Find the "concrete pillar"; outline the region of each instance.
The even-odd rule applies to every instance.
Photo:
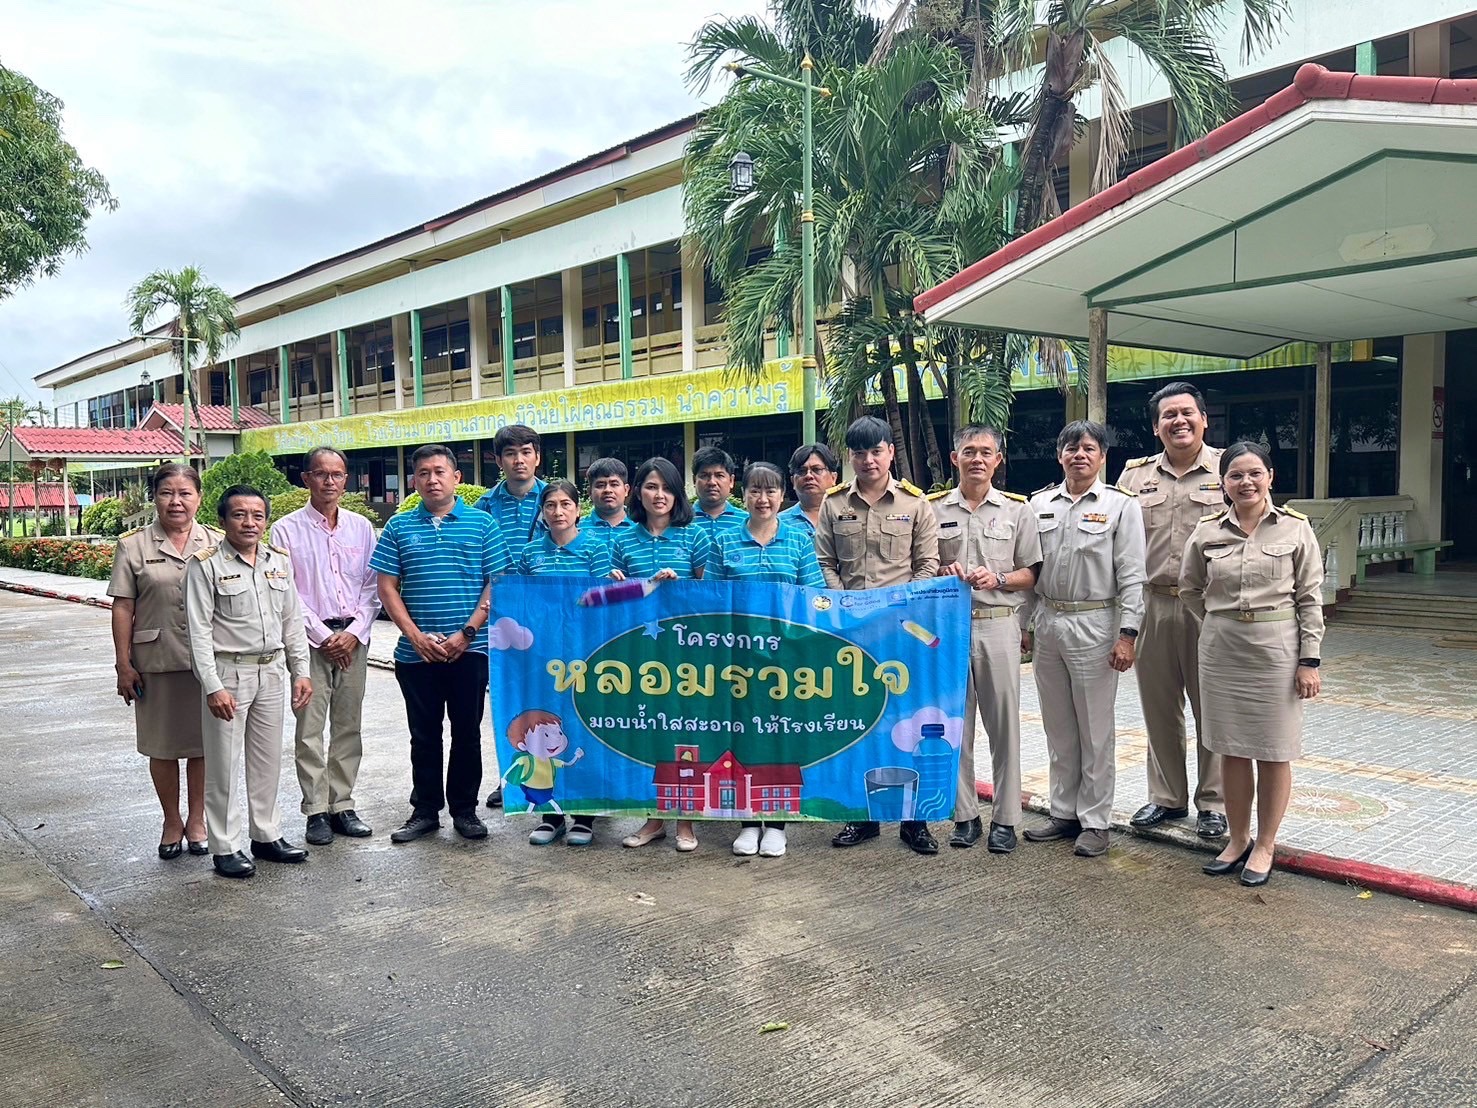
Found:
[[[681,254],[682,312],[681,324],[682,340],[682,372],[691,372],[697,368],[697,343],[696,332],[701,325],[705,302],[703,267],[699,264],[694,239],[683,237]]]
[[[576,434],[572,432],[565,432],[566,467],[565,478],[571,482],[578,484],[578,463],[576,453]]]
[[[404,384],[410,375],[410,331],[408,314],[400,313],[392,317],[392,341],[394,357],[394,383],[395,409],[402,409],[405,405]]]
[[[1449,24],[1432,24],[1409,31],[1409,57],[1410,75],[1446,78],[1451,74],[1450,48],[1451,44],[1451,28]]]
[[[689,475],[692,460],[697,450],[696,421],[690,421],[683,424],[684,446],[684,456],[681,470],[687,480],[689,493],[693,493],[693,486]]]
[[[1405,336],[1402,359],[1400,418],[1399,493],[1415,500],[1415,509],[1407,520],[1407,538],[1432,540],[1441,538],[1443,486],[1443,440],[1435,437],[1434,410],[1438,391],[1445,388],[1446,337],[1444,333]]]
[[[582,268],[574,267],[561,272],[564,383],[566,388],[574,387],[576,379],[576,351],[582,340]]]
[[[1317,348],[1315,368],[1313,459],[1313,499],[1326,499],[1329,494],[1329,483],[1331,448],[1331,349],[1329,343],[1320,343]]]
[[[469,362],[472,370],[471,383],[471,398],[476,400],[481,398],[481,388],[482,368],[487,361],[489,352],[487,306],[485,294],[479,293],[467,297],[467,308],[469,320]]]
[[[1087,397],[1088,419],[1103,423],[1107,423],[1107,319],[1106,308],[1089,308],[1088,332],[1089,342]]]

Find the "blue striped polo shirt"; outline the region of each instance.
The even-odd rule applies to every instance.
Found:
[[[759,543],[747,526],[727,530],[718,537],[709,561],[708,577],[721,580],[753,580],[822,588],[826,585],[817,559],[813,538],[782,519],[775,536],[767,545]]]
[[[706,534],[696,526],[669,527],[659,536],[652,535],[645,526],[637,525],[618,531],[611,550],[612,568],[618,569],[628,578],[649,578],[661,569],[670,568],[681,578],[695,578],[705,570],[711,551],[711,544]]]
[[[802,530],[813,539],[815,530],[815,526],[802,510],[802,506],[798,502],[790,508],[779,513],[779,517],[782,521]]]
[[[628,514],[624,514],[620,523],[612,525],[595,512],[591,513],[579,521],[580,534],[588,534],[605,545],[608,551],[612,546],[617,535],[637,525]]]
[[[423,506],[392,516],[382,532],[370,561],[371,570],[400,578],[400,592],[410,617],[422,631],[450,635],[468,624],[475,613],[485,586],[492,578],[513,568],[507,547],[493,518],[454,499],[451,511],[438,519]],[[422,660],[404,635],[395,648],[395,662],[414,663]],[[487,654],[487,631],[484,625],[468,651]]]
[[[740,527],[749,517],[749,513],[725,502],[724,511],[716,517],[710,516],[695,502],[693,506],[694,517],[693,526],[701,529],[712,543],[719,535],[733,528]]]
[[[508,490],[504,479],[477,501],[475,507],[491,515],[497,523],[504,541],[512,557],[516,558],[524,546],[537,531],[546,529],[539,515],[539,502],[547,482],[536,478],[529,492],[521,499],[513,496]]]
[[[526,576],[573,576],[608,577],[611,570],[610,546],[590,531],[581,529],[567,545],[560,547],[548,532],[542,532],[524,546],[523,550],[516,560],[516,572]]]

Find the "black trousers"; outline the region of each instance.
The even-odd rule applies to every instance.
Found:
[[[411,806],[418,815],[435,816],[446,806],[453,816],[475,815],[482,778],[481,725],[488,695],[488,658],[484,654],[468,652],[452,663],[395,663],[395,674],[405,700],[410,739],[412,777]],[[451,741],[443,788],[443,719],[450,722]]]

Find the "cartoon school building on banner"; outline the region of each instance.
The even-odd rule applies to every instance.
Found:
[[[760,819],[778,814],[799,815],[802,783],[801,769],[796,765],[766,764],[745,767],[728,749],[705,766],[698,746],[676,745],[672,761],[655,765],[653,779],[656,791],[658,812],[718,818],[749,818]]]

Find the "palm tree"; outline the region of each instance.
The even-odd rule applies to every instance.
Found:
[[[181,271],[156,270],[129,289],[125,305],[133,333],[143,335],[151,320],[166,308],[172,315],[168,332],[171,336],[188,340],[171,343],[185,383],[185,457],[188,462],[191,449],[188,439],[188,420],[192,411],[199,427],[199,406],[191,381],[191,368],[197,361],[196,354],[203,350],[204,357],[199,363],[209,365],[218,361],[228,341],[240,335],[234,300],[218,286],[209,282],[197,266],[186,266]]]
[[[772,27],[754,19],[712,21],[701,30],[691,49],[690,83],[701,89],[723,58],[791,73],[808,51],[816,62],[819,81],[834,93],[815,106],[816,303],[841,306],[827,328],[831,357],[819,359],[831,400],[827,428],[835,441],[875,388],[895,432],[902,475],[924,484],[946,476],[946,463],[927,409],[922,373],[926,368],[947,388],[942,348],[920,334],[910,311],[912,296],[966,265],[981,241],[998,244],[1005,183],[1015,180],[996,159],[995,119],[988,111],[965,106],[969,74],[957,53],[919,34],[871,63],[881,25],[844,0],[774,5]],[[801,268],[798,250],[780,249],[751,265],[751,244],[774,235],[791,244],[799,240],[801,93],[771,83],[739,82],[701,121],[688,145],[684,175],[686,220],[702,258],[726,290],[729,364],[752,375],[762,368],[768,329],[794,320],[800,299]],[[754,189],[734,195],[728,162],[741,149],[754,159]],[[896,369],[901,358],[906,414],[900,402]]]

